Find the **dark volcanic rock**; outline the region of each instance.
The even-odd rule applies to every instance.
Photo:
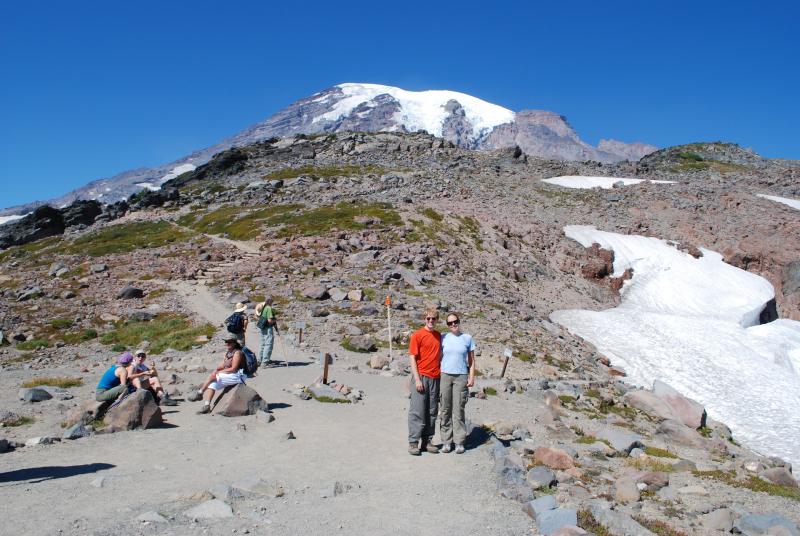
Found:
[[[102,212],[102,206],[98,201],[92,200],[78,200],[62,210],[62,215],[65,227],[70,227],[78,225],[90,226],[95,220]]]
[[[45,205],[39,207],[32,213],[19,220],[0,226],[0,249],[4,249],[12,246],[26,244],[47,237],[63,234],[65,227],[64,219],[60,211],[49,206]]]
[[[117,294],[117,299],[138,299],[143,298],[144,294],[142,290],[131,286],[126,286]]]

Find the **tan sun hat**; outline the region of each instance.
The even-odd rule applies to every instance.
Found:
[[[265,301],[257,304],[255,308],[255,314],[258,316],[260,316],[263,309],[266,305],[266,302]]]
[[[240,302],[236,304],[234,311],[239,313],[244,312],[247,310],[247,305],[241,302]]]

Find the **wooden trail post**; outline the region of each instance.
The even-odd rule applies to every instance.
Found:
[[[323,381],[322,379],[323,384],[327,385],[328,381],[328,377],[329,365],[332,360],[330,353],[325,353],[323,357],[324,362],[323,365]]]
[[[297,321],[296,323],[295,321],[295,326],[298,330],[298,338],[297,345],[299,346],[302,342],[303,333],[303,329],[306,327],[306,323],[303,321]]]
[[[503,378],[505,374],[508,363],[513,354],[513,353],[512,349],[508,348],[507,347],[504,351],[504,360],[501,375],[500,377]]]
[[[391,318],[391,296],[387,295],[385,299],[385,304],[387,308],[387,321],[388,327],[389,349],[389,355],[390,363],[392,360],[392,341]]]

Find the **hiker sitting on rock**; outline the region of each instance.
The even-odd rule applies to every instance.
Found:
[[[135,358],[128,368],[128,378],[136,389],[147,389],[152,393],[159,404],[165,406],[176,406],[177,402],[169,397],[164,390],[157,375],[154,362],[152,360],[149,367],[145,365],[146,355],[145,350],[137,350]]]
[[[245,363],[245,357],[241,350],[241,346],[236,338],[231,337],[224,340],[227,348],[223,359],[221,363],[209,376],[196,392],[191,394],[188,398],[191,401],[196,401],[202,398],[204,402],[203,407],[197,414],[206,414],[211,412],[211,402],[216,392],[229,386],[245,383],[245,375],[244,371]]]
[[[231,336],[235,337],[240,346],[245,346],[245,336],[248,324],[248,319],[246,313],[247,309],[247,305],[239,301],[235,306],[234,312],[225,321],[225,326]]]
[[[450,313],[446,318],[446,322],[449,332],[442,337],[442,354],[440,387],[442,408],[441,412],[440,431],[443,444],[441,452],[448,453],[452,450],[451,442],[455,440],[455,453],[460,454],[465,452],[464,444],[466,439],[465,408],[469,395],[468,388],[474,386],[475,376],[475,344],[470,334],[460,332],[460,317],[454,313]]]
[[[99,382],[96,389],[96,400],[99,402],[108,402],[113,401],[122,393],[127,392],[129,384],[128,372],[126,367],[133,361],[133,356],[128,350],[117,357],[116,362],[104,373]]]

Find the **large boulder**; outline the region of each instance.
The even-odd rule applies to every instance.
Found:
[[[328,289],[323,285],[311,285],[306,287],[301,291],[301,295],[306,298],[317,300],[323,300],[329,297],[328,293]]]
[[[117,299],[141,299],[144,295],[143,290],[141,289],[130,286],[125,286],[116,296]]]
[[[795,523],[780,514],[774,513],[766,513],[762,514],[748,514],[743,516],[736,521],[733,528],[746,536],[771,535],[780,534],[790,536],[800,536],[800,532]]]
[[[255,390],[244,384],[239,384],[228,390],[226,390],[218,397],[212,413],[228,417],[236,417],[255,414],[258,410],[268,410],[268,404]]]
[[[377,350],[376,343],[372,337],[365,335],[359,335],[355,336],[351,336],[342,343],[348,349],[358,352],[371,352]]]
[[[628,454],[635,448],[644,448],[643,439],[640,435],[611,425],[607,425],[596,427],[589,427],[587,431],[592,435],[598,439],[607,441],[616,452]]]
[[[106,430],[112,432],[152,428],[162,424],[162,413],[153,396],[148,390],[140,389],[125,398],[120,404],[109,409],[105,416]]]
[[[659,420],[674,419],[676,418],[672,408],[664,401],[657,396],[652,391],[642,390],[631,390],[624,395],[623,400],[626,404],[634,408],[642,411]]]
[[[653,393],[670,407],[679,420],[689,427],[696,429],[706,426],[707,415],[705,409],[702,405],[695,401],[686,397],[670,386],[662,381],[656,380],[653,386]]]
[[[70,428],[77,424],[87,424],[100,417],[109,405],[109,402],[99,402],[95,400],[89,400],[79,406],[72,409],[68,414],[64,424],[66,428]]]
[[[690,446],[696,446],[700,444],[701,438],[697,431],[687,426],[680,421],[669,419],[661,422],[657,427],[656,431],[667,440]]]

